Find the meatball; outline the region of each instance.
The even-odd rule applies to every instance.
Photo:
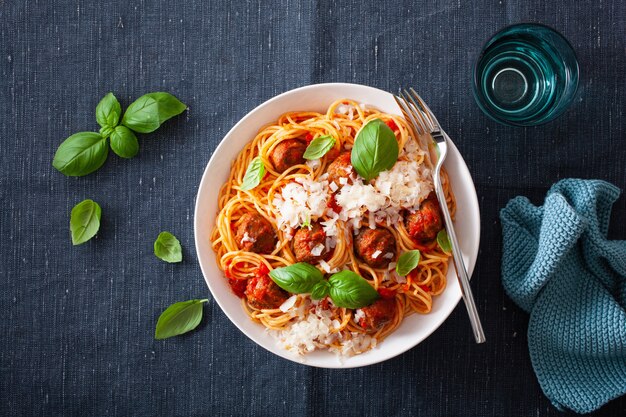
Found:
[[[360,313],[356,313],[357,317],[360,316],[358,320],[358,325],[369,332],[375,332],[391,321],[392,321],[396,310],[396,305],[395,298],[382,298],[370,305],[360,309]]]
[[[322,228],[318,223],[314,223],[311,228],[303,227],[296,232],[293,239],[293,246],[295,255],[298,262],[302,262],[313,263],[323,259],[326,254],[325,242],[326,236]]]
[[[438,201],[433,194],[429,198],[423,201],[418,211],[410,214],[406,217],[406,227],[410,236],[414,239],[421,242],[434,240],[438,233],[443,227],[442,216]]]
[[[391,261],[396,257],[396,240],[392,233],[385,229],[372,229],[366,228],[359,233],[355,240],[356,251],[359,257],[365,261],[369,265],[374,268],[380,268],[387,267]]]
[[[340,185],[339,178],[344,178],[348,179],[353,170],[351,163],[351,153],[348,151],[340,154],[327,168],[328,178],[329,183],[334,182],[338,185]]]
[[[298,139],[290,139],[282,141],[274,148],[269,156],[269,158],[276,171],[282,172],[295,165],[302,164],[306,161],[303,156],[308,145],[303,141]]]
[[[262,254],[270,254],[275,248],[277,239],[274,231],[270,223],[264,217],[257,213],[246,213],[241,217],[239,225],[236,231],[236,239],[237,243],[242,250]]]
[[[282,303],[286,301],[289,296],[289,294],[278,286],[268,275],[259,275],[249,279],[245,292],[245,294],[249,304],[253,307],[259,309],[274,309],[279,307]]]

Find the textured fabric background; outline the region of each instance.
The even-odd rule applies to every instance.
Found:
[[[531,368],[525,334],[529,317],[506,297],[500,283],[501,234],[497,213],[513,195],[525,194],[537,205],[551,184],[565,177],[600,178],[625,188],[626,5],[617,0],[585,2],[441,1],[416,2],[306,1],[265,1],[247,2],[111,0],[0,0],[0,286],[0,415],[63,415],[364,416],[503,416],[560,415],[542,394]],[[446,323],[423,343],[398,358],[370,367],[345,371],[312,369],[280,359],[253,344],[231,324],[214,302],[207,306],[202,326],[192,334],[165,341],[152,340],[157,315],[171,302],[208,295],[193,249],[193,207],[197,185],[214,148],[228,129],[252,108],[276,94],[298,86],[329,81],[359,82],[395,92],[399,86],[413,85],[427,99],[461,151],[474,177],[482,210],[481,252],[472,283],[489,342],[481,346],[474,345],[463,305],[459,305]],[[572,42],[581,63],[580,97],[567,113],[549,125],[532,128],[511,128],[498,125],[482,115],[471,96],[470,69],[482,43],[501,26],[522,21],[543,22],[560,30]],[[97,129],[93,109],[104,94],[112,90],[125,108],[134,98],[156,89],[172,92],[191,107],[187,115],[168,122],[155,133],[142,137],[139,157],[125,161],[111,154],[103,169],[83,178],[68,178],[53,169],[50,162],[59,143],[73,132]],[[96,240],[73,248],[67,226],[72,205],[91,197],[103,207],[102,226]],[[184,247],[184,263],[167,265],[152,256],[152,243],[161,229],[176,233]],[[614,209],[610,237],[626,237],[626,199],[619,199]],[[597,415],[620,415],[626,407],[626,397],[606,405]]]

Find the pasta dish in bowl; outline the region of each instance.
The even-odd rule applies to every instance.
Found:
[[[290,91],[256,108],[229,132],[213,155],[201,183],[196,204],[196,245],[202,269],[212,294],[230,319],[257,343],[279,355],[314,366],[335,367],[362,366],[392,357],[417,344],[440,325],[457,303],[461,295],[449,261],[450,251],[432,184],[429,138],[419,137],[401,115],[390,94],[369,87],[347,84],[321,84]],[[443,177],[447,204],[452,213],[463,213],[455,223],[468,267],[472,270],[478,246],[479,216],[474,188],[464,163],[453,146]]]

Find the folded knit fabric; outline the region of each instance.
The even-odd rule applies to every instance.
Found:
[[[521,308],[530,313],[528,342],[532,364],[543,392],[558,409],[568,408],[579,413],[594,411],[609,401],[626,393],[626,241],[608,241],[607,236],[611,207],[620,194],[619,189],[605,181],[570,179],[558,182],[550,189],[542,207],[534,207],[526,197],[515,197],[500,213],[503,231],[502,281],[506,292]]]

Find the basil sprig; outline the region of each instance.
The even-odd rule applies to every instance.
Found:
[[[391,169],[397,161],[399,153],[399,149],[397,141],[393,132],[381,119],[374,119],[367,123],[357,134],[351,154],[351,164],[359,175],[365,179],[370,180],[376,178],[380,172]]]
[[[267,171],[260,157],[256,156],[250,163],[244,175],[243,181],[241,187],[241,189],[245,191],[250,190],[258,186]]]
[[[437,237],[437,241],[438,245],[444,252],[449,253],[450,253],[452,249],[450,244],[449,237],[445,229],[443,229],[438,232]]]
[[[336,306],[354,309],[362,307],[373,303],[379,296],[376,290],[361,276],[349,270],[342,271],[331,276],[328,280],[324,280],[323,274],[316,268],[308,263],[301,262],[289,266],[272,270],[269,275],[277,285],[288,292],[297,294],[310,293],[312,299],[320,299],[328,295]]]
[[[334,147],[336,141],[333,137],[329,135],[325,135],[313,139],[304,152],[303,157],[308,160],[313,160],[318,159],[322,157],[329,151]]]
[[[419,262],[421,254],[419,250],[413,250],[402,253],[398,259],[396,266],[396,273],[401,276],[405,276],[409,274],[412,270],[416,268]]]
[[[323,280],[318,282],[318,283],[314,285],[311,291],[311,298],[315,300],[324,298],[325,297],[329,295],[330,289],[330,285],[328,281],[324,280]]]
[[[166,231],[159,234],[154,244],[154,254],[160,259],[169,263],[177,263],[182,261],[182,248],[178,239],[172,234]]]
[[[86,242],[96,235],[100,227],[101,211],[101,207],[95,202],[89,199],[86,199],[72,208],[70,219],[70,228],[73,245],[78,245]]]
[[[203,304],[209,299],[193,299],[188,301],[178,302],[170,305],[160,316],[157,322],[154,339],[164,339],[186,333],[196,328],[201,321],[203,313]]]
[[[83,176],[95,171],[101,167],[107,159],[109,146],[106,139],[111,138],[111,147],[116,154],[124,158],[132,158],[138,153],[139,145],[137,138],[133,132],[146,133],[154,131],[165,121],[183,112],[187,107],[171,94],[163,92],[156,92],[144,95],[131,104],[122,117],[120,126],[121,108],[120,104],[112,92],[105,95],[96,107],[96,121],[101,127],[98,133],[94,132],[80,132],[70,136],[58,147],[53,160],[53,167],[68,176]]]

